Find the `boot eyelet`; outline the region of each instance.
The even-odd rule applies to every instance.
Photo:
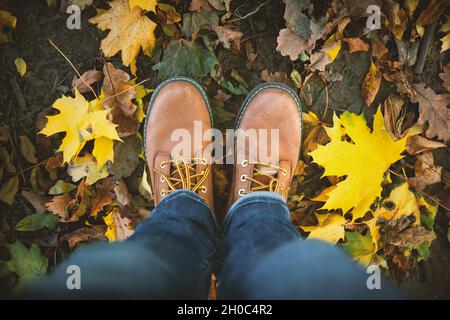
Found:
[[[282,175],[285,176],[287,175],[287,171],[284,169],[282,169]]]
[[[243,188],[239,189],[238,193],[240,197],[244,196],[245,194],[245,189],[241,189]]]
[[[161,169],[165,168],[165,164],[161,163],[160,166],[160,168],[163,168]]]
[[[241,163],[242,167],[247,167],[248,163],[249,163],[247,159],[246,161],[245,158]]]
[[[163,198],[166,194],[164,190],[160,191],[161,198],[162,196]]]
[[[200,190],[201,190],[202,193],[206,193],[207,191],[207,187],[206,186],[202,186]]]
[[[165,181],[163,177],[161,177],[160,180],[161,183],[164,183]]]
[[[243,182],[245,182],[247,177],[247,175],[243,174],[242,176],[241,174],[240,180]]]

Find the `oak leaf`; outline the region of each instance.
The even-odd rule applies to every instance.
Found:
[[[421,191],[425,189],[429,185],[437,183],[441,181],[442,167],[434,164],[434,159],[433,155],[430,151],[426,151],[416,157],[416,162],[414,168],[415,173],[415,177],[408,179],[412,185],[416,190]]]
[[[107,226],[107,230],[105,234],[109,241],[122,241],[126,239],[134,233],[130,225],[131,224],[131,220],[125,217],[122,217],[118,211],[114,210],[104,218],[105,223]]]
[[[68,215],[68,211],[67,209],[70,204],[74,202],[74,198],[73,200],[69,193],[64,193],[66,194],[55,196],[49,203],[48,201],[45,205],[48,211],[60,217],[60,221],[64,221],[65,222],[69,220],[70,222]],[[72,220],[74,221],[79,220],[77,216],[76,220]]]
[[[446,141],[450,139],[450,110],[447,106],[450,102],[450,94],[436,94],[430,87],[426,88],[422,82],[418,84],[414,85],[415,93],[411,98],[411,102],[419,102],[419,116],[418,123],[423,124],[428,121],[429,127],[426,131],[426,135],[428,138],[432,138],[436,136],[440,139]]]

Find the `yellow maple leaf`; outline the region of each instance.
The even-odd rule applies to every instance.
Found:
[[[68,163],[81,149],[84,145],[91,133],[88,131],[89,123],[87,118],[88,112],[88,103],[80,93],[76,92],[75,98],[63,96],[54,102],[53,107],[61,112],[59,114],[52,116],[47,116],[48,121],[40,133],[48,136],[65,131],[66,134],[58,150],[63,152],[63,157],[64,163]]]
[[[156,8],[157,2],[156,0],[129,0],[129,5],[132,10],[135,6],[139,6],[142,9],[148,11],[156,12]]]
[[[136,65],[136,59],[141,48],[145,54],[150,54],[155,44],[155,40],[154,31],[157,25],[147,17],[139,5],[133,6],[131,10],[127,0],[114,0],[108,4],[112,7],[108,10],[97,10],[97,15],[89,20],[90,23],[96,24],[99,29],[104,31],[110,29],[110,31],[106,38],[101,41],[101,49],[106,57],[112,57],[121,50],[122,61],[125,66],[130,66],[131,72],[135,75],[137,70]],[[143,3],[147,1],[134,1],[137,3]]]
[[[109,110],[99,110],[98,106],[99,102],[94,103],[86,101],[84,97],[78,92],[75,92],[75,98],[63,96],[62,98],[56,100],[53,107],[61,112],[56,115],[47,117],[47,123],[40,133],[49,136],[61,132],[65,132],[66,134],[58,150],[63,152],[63,157],[64,163],[70,162],[81,150],[87,141],[95,139],[94,144],[93,154],[96,158],[98,167],[101,167],[109,160],[113,161],[114,155],[113,144],[113,140],[121,140],[115,128],[117,125],[113,124],[107,117]]]
[[[324,241],[332,244],[336,244],[339,240],[344,238],[345,234],[344,225],[346,223],[346,219],[342,216],[337,214],[319,214],[321,215],[316,215],[319,223],[315,226],[307,226],[309,227],[301,226],[304,231],[309,232],[308,239],[315,239]]]
[[[327,210],[342,209],[344,213],[353,208],[353,220],[362,217],[369,209],[374,200],[379,196],[382,190],[381,184],[385,173],[392,164],[402,158],[401,154],[404,150],[406,145],[406,137],[394,142],[384,126],[384,119],[380,109],[375,114],[372,133],[367,126],[363,115],[358,115],[348,112],[342,114],[337,125],[335,118],[334,129],[338,127],[342,130],[341,134],[332,134],[331,140],[326,146],[320,146],[310,153],[314,161],[325,168],[324,176],[346,176],[345,180],[338,183],[335,189],[328,193],[329,197],[322,208]],[[343,131],[353,142],[344,141],[341,139]]]

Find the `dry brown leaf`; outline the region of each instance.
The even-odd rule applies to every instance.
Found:
[[[440,16],[440,15],[444,14],[447,6],[448,6],[449,2],[448,0],[431,0],[428,5],[423,12],[422,12],[417,21],[416,24],[423,25],[427,25],[432,23],[436,21]]]
[[[283,83],[289,85],[291,84],[289,79],[286,73],[282,71],[277,71],[273,73],[268,71],[267,69],[266,69],[262,71],[260,77],[264,82],[278,82]]]
[[[380,59],[389,52],[389,51],[383,42],[380,38],[377,38],[373,39],[371,44],[372,46],[372,56],[376,57],[376,58]]]
[[[214,30],[218,37],[218,42],[222,43],[225,48],[228,49],[230,48],[230,42],[233,42],[236,46],[239,51],[240,49],[240,41],[243,35],[241,31],[233,29],[233,28],[225,26],[212,25],[211,27],[213,31]]]
[[[129,192],[126,184],[124,180],[122,179],[121,179],[116,182],[116,186],[114,188],[114,192],[116,196],[117,201],[122,205],[125,206],[131,203],[132,198]]]
[[[396,141],[402,137],[402,126],[403,120],[405,116],[405,101],[399,96],[389,96],[384,103],[384,116],[385,126],[388,132],[395,141]]]
[[[113,123],[118,125],[116,129],[121,138],[134,134],[138,130],[140,122],[136,111],[137,107],[132,101],[136,96],[136,90],[128,82],[130,79],[129,75],[123,71],[116,68],[109,62],[104,65],[104,75],[103,88],[105,95],[104,106],[112,110],[108,116]]]
[[[340,50],[341,45],[341,41],[336,41],[324,46],[321,50],[314,53],[310,56],[310,61],[311,63],[309,68],[313,71],[325,71],[326,66],[333,62]],[[334,55],[332,57],[330,53]]]
[[[53,197],[51,201],[46,203],[45,206],[49,212],[50,212],[60,217],[60,221],[62,222],[75,221],[79,219],[76,216],[76,220],[69,220],[68,214],[68,210],[67,209],[69,205],[73,204],[74,200],[70,195],[70,194],[67,193],[65,194]]]
[[[434,149],[446,147],[447,146],[443,143],[431,140],[428,139],[419,135],[413,135],[415,136],[408,137],[406,146],[408,154],[415,155],[421,153],[425,151],[433,150]]]
[[[209,3],[208,0],[192,0],[189,9],[189,11],[202,12],[212,12],[213,10],[213,9]]]
[[[100,71],[96,70],[88,70],[81,75],[81,78],[75,77],[74,78],[72,82],[72,93],[74,94],[76,90],[81,93],[89,92],[92,90],[88,87],[90,86],[94,83],[99,81],[102,79],[103,75],[104,74]]]
[[[442,167],[434,165],[434,159],[431,151],[426,151],[421,154],[417,155],[415,164],[414,169],[415,173],[415,177],[408,179],[411,184],[415,189],[420,191],[424,190],[428,186],[440,182],[441,180]]]
[[[288,28],[280,30],[279,36],[277,38],[277,46],[276,50],[279,51],[282,56],[289,56],[292,61],[297,60],[299,56],[302,52],[306,50],[311,49],[311,45],[308,41],[294,33]]]
[[[402,71],[396,71],[391,73],[389,72],[385,72],[384,71],[383,76],[387,81],[392,82],[395,84],[398,93],[412,95],[414,95],[414,89],[413,89],[411,84],[412,76]]]
[[[418,121],[421,125],[428,121],[429,123],[429,127],[426,132],[427,138],[432,138],[436,136],[440,139],[446,141],[450,139],[450,110],[447,106],[450,102],[450,94],[436,94],[430,87],[426,88],[425,84],[421,83],[414,85],[415,93],[411,98],[412,102],[419,102],[419,111],[420,115]]]
[[[361,39],[357,37],[355,38],[344,38],[343,40],[348,44],[349,50],[350,53],[359,52],[367,52],[369,48],[369,45]]]
[[[368,107],[372,104],[378,92],[381,82],[381,78],[382,74],[373,62],[372,62],[362,84],[362,95],[365,102]]]
[[[406,13],[404,9],[400,8],[400,5],[392,0],[387,0],[384,5],[386,6],[385,12],[388,18],[389,24],[390,29],[395,38],[398,40],[402,39],[404,33],[408,23],[408,19]]]
[[[121,241],[125,240],[129,237],[134,233],[134,231],[131,226],[132,222],[129,218],[125,217],[122,217],[120,213],[116,211],[111,212],[113,220],[113,225],[115,229],[116,240]]]
[[[72,215],[74,216],[73,219],[78,220],[79,217],[83,216],[91,205],[93,193],[91,187],[87,183],[87,179],[83,178],[79,184],[78,187],[76,195],[76,202],[75,202]]]
[[[135,113],[137,106],[132,101],[136,96],[136,90],[128,83],[130,80],[130,76],[125,72],[119,69],[116,69],[110,62],[106,62],[103,68],[104,79],[102,88],[105,94],[104,105],[105,106],[110,109],[120,108],[125,116],[130,117]]]
[[[345,17],[341,19],[340,19],[338,23],[336,34],[336,39],[339,40],[343,40],[344,36],[344,31],[346,27],[351,21],[350,17]]]
[[[447,65],[443,67],[443,72],[441,73],[439,73],[439,77],[441,78],[443,82],[443,87],[448,91],[446,92],[450,93],[450,63],[447,64]]]
[[[389,239],[390,244],[401,247],[407,247],[418,248],[420,244],[426,241],[431,241],[435,239],[436,235],[432,230],[428,230],[422,226],[417,226],[404,230],[393,237]]]
[[[45,164],[45,168],[47,171],[51,171],[56,169],[57,168],[62,166],[63,162],[63,157],[61,152],[60,152],[56,154],[56,155],[49,158],[47,160]]]
[[[98,216],[96,215],[104,209],[104,208],[112,203],[113,197],[112,193],[108,190],[103,189],[101,188],[97,188],[97,192],[92,199],[91,217],[92,216]]]
[[[102,225],[93,226],[81,228],[71,233],[65,235],[60,239],[63,241],[67,241],[70,248],[73,249],[78,243],[93,240],[106,240],[106,237],[104,235],[106,230],[106,226]]]

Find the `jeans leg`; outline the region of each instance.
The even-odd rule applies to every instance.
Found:
[[[300,239],[296,229],[290,224],[289,211],[282,198],[275,194],[259,192],[253,193],[238,200],[231,208],[226,218],[226,225],[221,241],[221,254],[224,261],[219,273],[219,298],[262,299],[369,299],[378,298],[385,299],[407,297],[381,276],[381,290],[368,290],[367,281],[371,274],[367,274],[362,267],[352,260],[343,249],[318,241]]]
[[[344,250],[336,246],[332,246],[322,241],[312,240],[298,240],[289,242],[265,257],[260,262],[242,281],[244,282],[241,297],[247,299],[406,299],[407,295],[384,278],[380,273],[376,274],[372,272],[368,273],[358,264],[352,260]],[[379,288],[369,289],[368,283],[373,283],[369,277],[378,276]]]
[[[289,211],[283,199],[277,193],[263,192],[254,192],[236,201],[230,209],[225,219],[218,250],[218,260],[223,262],[217,266],[218,282],[218,297],[222,299],[234,299],[239,298],[244,289],[242,281],[257,265],[261,259],[278,247],[288,242],[299,238],[299,234],[295,227],[290,224]]]
[[[37,282],[24,291],[22,297],[45,298],[155,298],[163,299],[170,298],[199,299],[206,298],[210,289],[211,266],[211,257],[215,248],[216,224],[214,216],[203,200],[191,191],[179,190],[165,197],[153,212],[150,218],[139,225],[133,235],[123,243],[90,245],[79,249],[52,274]],[[78,265],[81,271],[81,290],[68,290],[66,282],[70,274],[65,274],[68,265]]]

